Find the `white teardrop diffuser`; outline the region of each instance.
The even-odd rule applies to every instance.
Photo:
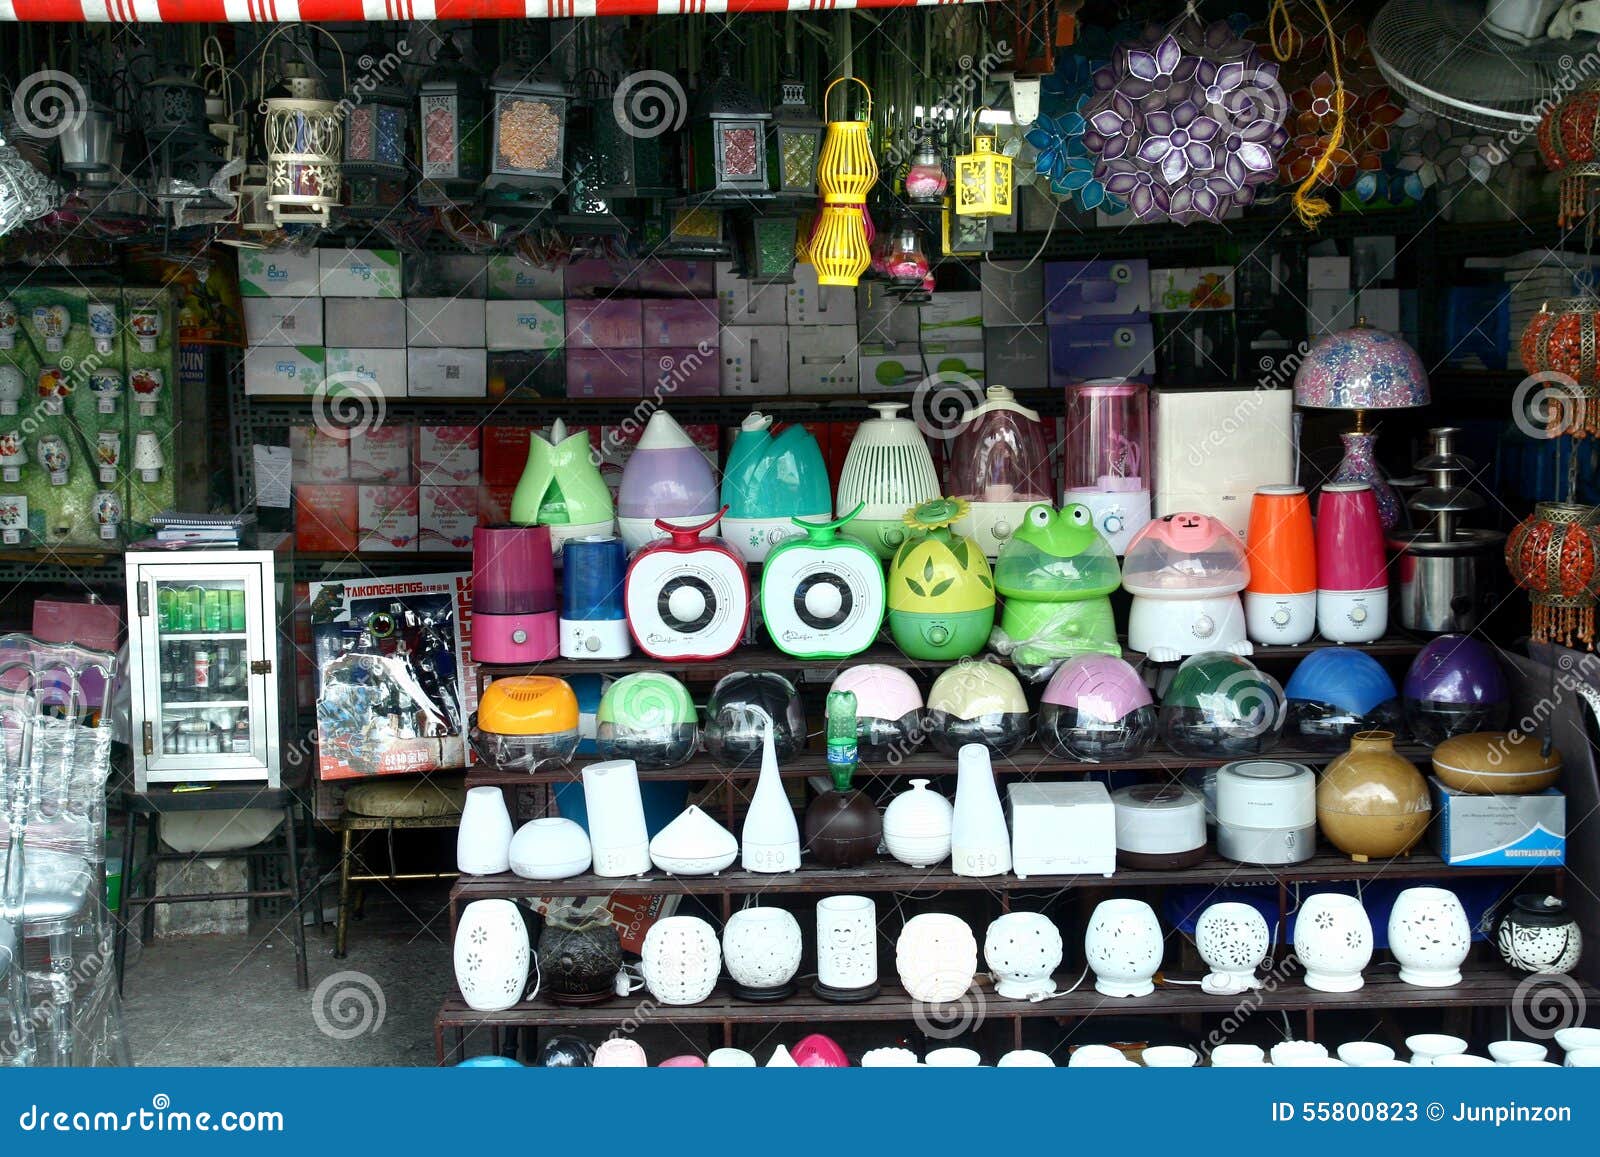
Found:
[[[730,865],[738,855],[738,843],[729,831],[695,804],[691,805],[652,838],[649,845],[650,857],[656,867],[670,874],[688,876],[717,874]]]
[[[989,749],[975,743],[962,746],[958,754],[958,779],[952,826],[952,862],[955,875],[978,877],[1005,874],[1012,866],[1010,838],[994,777]]]
[[[582,773],[594,873],[604,878],[646,874],[651,868],[649,840],[635,762],[631,759],[591,762]]]
[[[784,790],[778,768],[773,735],[773,726],[770,716],[764,723],[761,769],[754,794],[741,832],[742,866],[746,871],[772,873],[792,872],[800,868],[800,844],[798,823]]]
[[[589,869],[591,862],[590,842],[587,834],[582,827],[570,819],[547,817],[533,820],[523,825],[511,840],[509,855],[511,871],[521,878],[547,880],[562,879],[581,874]]]
[[[483,786],[468,789],[459,825],[456,854],[458,872],[464,875],[488,875],[506,872],[509,868],[509,851],[512,840],[513,826],[501,788]]]

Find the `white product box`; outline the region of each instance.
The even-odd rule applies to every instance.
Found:
[[[1307,291],[1307,333],[1314,338],[1352,327],[1357,319],[1355,296],[1347,289],[1319,289]]]
[[[292,427],[290,431],[291,461],[291,478],[293,483],[336,484],[347,482],[350,478],[350,439],[314,425]]]
[[[480,430],[473,426],[430,426],[418,426],[416,457],[419,482],[440,486],[477,484],[480,480]]]
[[[891,293],[883,282],[863,282],[856,290],[857,310],[857,332],[863,342],[893,344],[918,342],[918,311],[915,305],[905,303],[902,295]]]
[[[818,284],[815,267],[809,264],[796,264],[794,274],[794,281],[786,287],[786,318],[790,326],[857,325],[855,291],[849,287],[823,287]],[[752,299],[766,287],[755,286],[751,292]]]
[[[317,251],[320,256],[320,292],[323,297],[367,297],[402,298],[402,259],[399,252],[389,249],[322,249]]]
[[[782,324],[756,326],[724,326],[721,331],[720,393],[724,395],[780,395],[789,393],[788,328]]]
[[[851,325],[833,325],[791,326],[788,333],[789,389],[790,394],[852,394],[857,392],[857,343],[855,327]]]
[[[1115,812],[1106,786],[1089,780],[1064,782],[1011,784],[1007,790],[1007,807],[1012,835],[1013,870],[1020,879],[1033,875],[1114,875],[1116,863]]]
[[[419,489],[419,550],[471,550],[474,527],[478,524],[477,507],[477,489],[473,486],[444,486],[422,485]]]
[[[415,552],[418,548],[419,526],[418,488],[414,486],[363,486],[358,487],[357,517],[359,550],[377,552]]]
[[[518,300],[559,299],[564,296],[564,272],[561,267],[547,268],[535,265],[515,256],[494,256],[489,259],[487,270],[487,294],[490,300]]]
[[[286,250],[240,250],[238,254],[239,291],[242,297],[314,297],[319,295],[320,263],[317,250],[301,252]]]
[[[309,395],[315,392],[325,379],[325,351],[321,346],[283,347],[258,346],[246,349],[243,359],[245,391],[248,396],[277,395]]]
[[[485,331],[487,348],[491,350],[542,350],[562,348],[565,343],[565,302],[559,299],[538,301],[524,300],[487,302],[485,314]]]
[[[324,299],[324,344],[333,347],[401,349],[406,345],[407,323],[405,302],[397,299],[343,297]]]
[[[1393,333],[1399,331],[1402,327],[1401,290],[1397,288],[1370,288],[1359,291],[1357,298],[1357,313],[1371,326]]]
[[[978,292],[943,292],[934,294],[931,301],[919,307],[920,340],[925,343],[937,342],[981,344],[983,337],[982,294]]]
[[[414,347],[482,348],[486,339],[486,302],[465,298],[420,297],[407,299],[403,304],[406,316],[406,345]]]
[[[1008,327],[1041,325],[1045,323],[1044,296],[1044,266],[1043,262],[1000,261],[982,263],[980,268],[982,324],[986,327]]]
[[[487,395],[487,351],[481,348],[464,349],[452,348],[413,348],[406,351],[407,395],[413,397],[440,397],[481,398]]]
[[[298,298],[272,297],[246,297],[241,300],[247,343],[252,346],[319,346],[324,344],[323,301],[319,296]]]
[[[862,344],[857,360],[859,389],[862,393],[913,392],[925,381],[937,380],[940,385],[972,391],[975,397],[985,385],[985,357],[982,346],[965,343],[930,343],[923,345],[905,344],[893,346]]]
[[[715,281],[719,320],[722,325],[788,325],[786,286],[756,283],[735,275],[732,264],[724,262],[716,265]]]
[[[362,384],[385,397],[405,397],[407,393],[407,352],[404,348],[328,347],[325,351],[325,367],[329,396],[337,396],[342,387],[352,389],[359,388]]]
[[[1261,486],[1294,483],[1295,451],[1291,389],[1189,389],[1156,390],[1152,394],[1154,513],[1158,516],[1182,512],[1196,512],[1217,517],[1244,538],[1252,495]]]
[[[1351,287],[1351,258],[1338,256],[1312,256],[1307,258],[1307,290],[1338,290],[1349,291]]]

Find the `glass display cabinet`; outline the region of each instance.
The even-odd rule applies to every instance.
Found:
[[[286,726],[293,714],[292,560],[285,535],[268,549],[238,550],[133,551],[127,554],[131,704],[136,790],[163,783],[260,782],[270,788],[280,787]]]

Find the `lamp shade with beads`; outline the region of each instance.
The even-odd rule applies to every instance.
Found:
[[[1600,508],[1565,502],[1538,502],[1532,515],[1509,532],[1505,553],[1507,566],[1516,584],[1528,592],[1533,605],[1532,640],[1538,643],[1554,642],[1573,647],[1575,638],[1589,649],[1593,650],[1595,609],[1600,571]]]
[[[1558,217],[1559,224],[1564,228],[1574,224],[1586,214],[1593,184],[1600,175],[1600,84],[1592,81],[1569,94],[1545,112],[1537,128],[1537,142],[1541,157],[1548,168],[1561,176]]]
[[[1551,435],[1568,434],[1580,438],[1600,433],[1600,297],[1589,296],[1544,303],[1523,330],[1518,344],[1524,370],[1533,378],[1542,380],[1550,389],[1547,393],[1546,421]]]

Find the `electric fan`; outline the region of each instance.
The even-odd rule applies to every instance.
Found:
[[[1573,60],[1594,46],[1592,33],[1600,30],[1600,5],[1558,0],[1388,0],[1369,28],[1369,45],[1380,72],[1406,104],[1485,131],[1530,130],[1542,114],[1542,104],[1567,88]]]

